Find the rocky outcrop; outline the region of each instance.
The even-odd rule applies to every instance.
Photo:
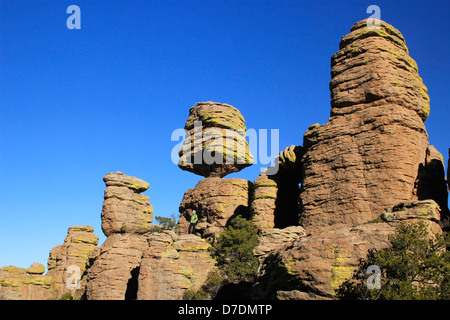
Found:
[[[165,231],[161,233],[156,233],[148,238],[149,247],[145,252],[142,259],[139,275],[137,298],[140,300],[175,300],[182,299],[183,293],[187,290],[195,290],[199,289],[206,279],[209,272],[215,270],[215,260],[211,258],[208,249],[211,246],[204,240],[197,236],[191,234],[177,235],[172,231]]]
[[[436,203],[441,207],[442,220],[448,220],[449,216],[449,211],[447,202],[448,200],[448,193],[447,184],[445,176],[445,168],[444,159],[441,153],[438,152],[434,146],[428,146],[426,153],[425,162],[419,166],[419,172],[416,184],[416,192],[419,200],[431,199],[436,201]]]
[[[0,269],[0,299],[46,300],[49,299],[60,299],[63,294],[68,294],[74,299],[80,298],[83,294],[86,281],[83,277],[85,272],[99,253],[99,249],[97,246],[98,238],[93,232],[93,227],[89,226],[74,226],[69,228],[63,244],[54,247],[50,252],[48,262],[48,271],[44,276],[45,266],[39,263],[34,263],[27,269],[15,267],[5,267]]]
[[[428,142],[424,123],[429,113],[429,99],[426,88],[418,74],[416,62],[409,56],[403,36],[397,29],[382,21],[379,29],[368,29],[365,19],[351,27],[351,33],[342,38],[339,51],[331,57],[331,112],[330,121],[323,125],[312,125],[304,135],[304,154],[302,158],[302,165],[304,174],[300,194],[301,206],[300,223],[310,231],[314,229],[318,230],[329,225],[344,224],[357,225],[376,218],[383,210],[391,207],[399,202],[418,198],[413,192],[420,164],[424,164]]]
[[[128,176],[119,171],[115,173],[108,173],[103,179],[107,187],[104,194],[104,199],[102,214],[102,229],[105,235],[108,236],[114,233],[123,233],[142,234],[147,232],[152,228],[153,213],[153,209],[149,201],[149,197],[140,193],[149,189],[149,184],[143,180],[135,177]]]
[[[306,233],[303,227],[299,226],[290,226],[292,227],[281,228],[273,228],[267,229],[263,231],[259,234],[258,240],[258,244],[254,250],[254,255],[258,257],[261,263],[267,256],[271,254],[275,254],[279,251],[283,250],[290,245],[302,237],[306,237]]]
[[[110,235],[101,246],[101,253],[87,273],[86,298],[89,300],[131,300],[136,299],[137,291],[137,282],[142,254],[148,247],[147,239],[144,235],[123,233]]]
[[[429,228],[429,233],[441,233],[439,222],[440,215],[439,206],[432,200],[424,201],[411,201],[399,204],[373,221],[354,226],[342,224],[325,227],[315,233],[309,234],[270,252],[260,267],[257,282],[254,287],[253,296],[257,299],[299,299],[303,300],[316,299],[334,299],[336,291],[343,282],[351,277],[360,260],[366,257],[369,249],[382,249],[389,245],[388,236],[394,232],[399,223],[404,222],[425,221]]]
[[[185,129],[187,133],[183,146],[179,152],[180,159],[177,165],[182,169],[206,177],[223,177],[231,173],[239,171],[253,163],[253,158],[249,150],[248,144],[245,138],[245,132],[246,130],[245,121],[239,110],[227,104],[212,102],[199,102],[189,110],[189,116],[186,122]]]
[[[41,275],[45,273],[45,266],[42,264],[35,262],[27,269],[27,274],[32,274]]]
[[[278,187],[278,181],[277,176],[261,174],[254,182],[254,190],[250,210],[253,223],[257,229],[261,231],[275,227],[275,215]]]
[[[275,227],[282,228],[298,225],[298,219],[299,205],[298,201],[299,191],[299,183],[302,179],[303,174],[301,165],[301,161],[303,154],[303,147],[293,145],[284,149],[276,158],[276,167],[272,167],[262,172],[254,182],[254,191],[251,204],[251,212],[253,223],[260,231]]]
[[[83,295],[86,281],[83,276],[85,272],[90,266],[92,262],[98,255],[100,250],[97,246],[99,238],[93,233],[94,229],[90,226],[84,226],[74,226],[69,228],[63,244],[54,247],[49,253],[48,266],[48,271],[46,275],[52,278],[52,294],[53,298],[58,299],[65,293],[69,293],[73,298],[79,298]]]
[[[388,237],[400,222],[425,221],[430,234],[440,233],[442,225],[441,214],[447,211],[447,193],[443,189],[444,181],[442,157],[429,143],[424,123],[429,113],[429,100],[427,90],[417,72],[417,64],[410,58],[401,32],[382,21],[380,29],[368,29],[365,20],[353,25],[350,34],[343,37],[340,44],[340,49],[331,59],[332,66],[330,87],[332,108],[329,122],[323,125],[312,124],[305,133],[303,149],[298,155],[301,159],[298,165],[301,179],[299,223],[305,228],[305,234],[292,241],[288,238],[281,248],[267,249],[269,254],[264,255],[253,292],[254,298],[305,299],[334,299],[336,290],[343,282],[351,277],[360,259],[365,258],[369,249],[381,249],[389,245]]]
[[[142,254],[148,247],[146,233],[150,231],[152,226],[153,210],[148,197],[139,193],[148,189],[149,183],[135,177],[128,176],[120,172],[107,174],[103,179],[106,185],[102,214],[102,228],[107,238],[101,247],[100,254],[87,273],[86,298],[92,300],[113,300],[136,299],[137,291],[137,281]]]
[[[44,300],[51,297],[51,292],[52,278],[38,273],[34,273],[35,268],[34,264],[27,269],[14,266],[9,266],[0,268],[0,300]],[[43,269],[39,265],[39,273]],[[31,272],[27,273],[31,267]]]
[[[179,208],[181,215],[179,221],[180,231],[182,234],[187,233],[190,217],[192,210],[196,210],[198,216],[197,231],[203,238],[214,239],[226,226],[228,221],[232,216],[241,214],[248,217],[250,195],[252,188],[252,183],[246,180],[237,178],[224,179],[217,177],[209,177],[199,181],[195,188],[188,189],[185,193]]]

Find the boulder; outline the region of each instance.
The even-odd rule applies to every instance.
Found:
[[[153,209],[149,201],[149,197],[140,193],[149,188],[149,184],[143,180],[135,177],[128,176],[119,171],[115,173],[108,173],[103,179],[106,185],[102,212],[101,216],[102,220],[102,229],[105,235],[108,236],[114,233],[129,233],[142,234],[147,232],[152,228],[153,214]]]
[[[306,233],[303,227],[299,226],[290,226],[292,227],[281,228],[273,228],[267,229],[263,231],[259,234],[258,240],[258,244],[254,250],[254,255],[263,260],[269,255],[278,251],[282,250],[296,241],[302,237],[306,237]]]
[[[165,231],[161,233],[156,233],[148,238],[149,247],[144,253],[140,267],[137,298],[140,300],[178,300],[183,298],[183,293],[187,290],[198,290],[205,281],[210,271],[216,270],[214,258],[212,259],[208,250],[210,246],[205,240],[192,234],[182,235],[177,236],[173,231]]]
[[[45,266],[42,264],[35,262],[27,269],[27,273],[30,274],[34,274],[41,275],[45,273]]]
[[[253,163],[253,157],[250,152],[248,144],[245,138],[245,134],[246,130],[245,121],[239,110],[230,105],[222,103],[210,102],[199,102],[190,109],[188,118],[185,125],[186,135],[183,146],[179,152],[180,159],[178,165],[182,170],[186,170],[205,177],[223,177],[231,173],[239,171]]]
[[[235,215],[240,215],[249,216],[249,204],[250,198],[249,194],[252,189],[252,184],[250,181],[238,178],[223,179],[218,177],[209,177],[200,180],[194,188],[188,189],[185,193],[179,208],[181,215],[178,223],[182,234],[187,233],[192,210],[196,210],[198,216],[197,231],[203,238],[214,239],[226,226],[229,219]]]

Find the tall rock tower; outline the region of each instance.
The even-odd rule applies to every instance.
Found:
[[[352,276],[360,260],[366,257],[369,250],[386,248],[389,244],[388,238],[400,222],[424,221],[431,233],[441,233],[447,208],[443,158],[435,148],[429,145],[424,123],[430,111],[427,90],[418,74],[417,65],[409,55],[404,39],[400,32],[381,20],[379,28],[374,29],[364,20],[353,25],[350,33],[342,38],[339,51],[331,57],[331,112],[329,122],[322,125],[312,124],[305,134],[300,164],[301,179],[299,224],[306,230],[300,237],[289,245],[275,251],[260,266],[255,292],[256,298],[309,299],[334,299],[341,284]]]
[[[304,136],[304,155],[302,163],[304,170],[304,178],[300,192],[301,206],[300,221],[303,226],[313,228],[339,223],[348,224],[356,224],[366,222],[379,216],[385,208],[389,208],[401,201],[410,200],[419,198],[415,185],[420,165],[425,163],[428,145],[428,137],[424,124],[430,110],[427,89],[419,76],[416,62],[410,57],[402,33],[382,20],[378,29],[369,28],[366,19],[353,25],[350,33],[342,38],[339,51],[331,57],[331,108],[330,121],[322,126],[316,125],[310,127]]]

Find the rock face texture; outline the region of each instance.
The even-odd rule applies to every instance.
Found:
[[[440,233],[439,219],[440,215],[439,207],[433,200],[411,201],[399,204],[373,222],[365,223],[357,225],[339,224],[322,228],[314,233],[306,235],[302,232],[297,239],[290,243],[288,238],[284,247],[272,249],[260,267],[257,282],[254,287],[253,297],[257,299],[298,299],[302,300],[319,299],[334,299],[336,291],[343,282],[351,277],[361,258],[365,258],[369,249],[381,249],[388,246],[388,236],[395,231],[395,227],[401,222],[425,221],[429,228],[429,233]]]
[[[79,298],[83,295],[86,281],[83,277],[84,273],[90,266],[99,253],[99,249],[97,246],[99,238],[93,232],[93,227],[89,226],[73,226],[68,229],[67,235],[62,245],[55,246],[50,252],[48,262],[48,271],[46,275],[52,278],[52,293],[55,298],[59,298],[65,293],[70,293],[72,297]],[[80,283],[76,283],[79,279]],[[69,287],[67,284],[70,282]]]
[[[429,99],[426,88],[418,74],[417,65],[409,55],[404,38],[398,30],[383,21],[379,29],[369,30],[365,20],[354,24],[350,33],[342,38],[339,51],[331,57],[331,114],[329,122],[320,126],[312,125],[304,136],[304,154],[302,160],[304,176],[300,193],[301,204],[300,223],[306,228],[312,229],[338,224],[360,224],[376,218],[384,209],[389,208],[399,202],[418,198],[413,192],[420,164],[424,164],[428,142],[424,123],[429,113]]]
[[[103,179],[107,187],[105,191],[102,215],[102,229],[105,235],[108,236],[114,233],[125,233],[142,234],[147,232],[152,228],[153,210],[147,195],[139,194],[149,188],[149,184],[143,180],[134,177],[128,176],[120,172],[115,173],[108,173]]]
[[[148,238],[149,247],[145,252],[142,259],[139,276],[138,286],[137,299],[142,300],[175,300],[182,299],[184,291],[190,289],[195,290],[199,289],[206,279],[209,272],[215,270],[215,260],[211,258],[208,249],[211,246],[204,240],[197,236],[191,234],[177,235],[172,231],[165,231],[162,233],[156,233]]]
[[[328,124],[311,124],[304,136],[303,146],[288,146],[276,158],[277,171],[270,167],[252,182],[238,178],[224,179],[227,174],[239,171],[253,163],[245,137],[246,124],[240,112],[230,105],[212,102],[200,102],[190,109],[185,128],[187,133],[180,155],[179,168],[205,177],[185,193],[180,205],[179,234],[167,230],[159,232],[152,230],[153,211],[148,196],[141,194],[150,187],[144,180],[118,172],[107,174],[103,179],[106,185],[101,215],[103,232],[108,237],[101,247],[97,247],[98,239],[90,226],[70,226],[63,244],[54,247],[49,254],[47,275],[43,265],[35,263],[27,269],[12,266],[0,268],[0,299],[57,299],[68,292],[72,297],[93,300],[156,299],[182,299],[185,290],[198,290],[216,267],[208,249],[234,216],[239,215],[250,218],[259,231],[259,242],[253,252],[260,262],[255,283],[236,287],[229,292],[246,291],[241,297],[263,299],[335,299],[337,290],[342,283],[351,277],[360,260],[366,257],[369,249],[382,249],[389,245],[389,237],[400,223],[424,221],[431,236],[450,228],[447,184],[443,157],[429,142],[424,123],[430,111],[427,90],[418,74],[417,64],[409,56],[403,35],[396,29],[381,20],[379,29],[369,29],[365,20],[354,24],[350,33],[342,38],[339,51],[331,57],[331,112]],[[196,234],[187,234],[191,214],[194,209],[199,217]]]
[[[136,299],[137,291],[137,280],[142,254],[148,247],[146,232],[150,231],[152,226],[153,210],[148,197],[139,193],[148,189],[149,183],[135,177],[128,176],[120,172],[107,174],[103,179],[106,185],[102,214],[102,228],[107,238],[101,247],[100,254],[87,273],[86,298],[90,300],[113,300]]]
[[[419,166],[419,174],[416,183],[417,195],[419,200],[432,199],[441,207],[442,220],[448,220],[449,216],[449,211],[447,202],[448,196],[447,182],[445,176],[445,166],[443,156],[438,152],[434,146],[429,146],[426,151],[426,155],[425,162]]]
[[[100,255],[89,270],[87,275],[86,296],[87,300],[115,300],[136,299],[137,291],[137,281],[142,254],[148,248],[147,237],[142,235],[124,233],[126,234],[114,234],[108,237],[102,245]]]
[[[211,177],[200,180],[196,186],[186,191],[179,208],[181,215],[179,222],[181,234],[187,233],[192,210],[196,210],[198,217],[197,230],[201,237],[213,239],[224,229],[228,221],[232,216],[240,214],[248,216],[250,196],[252,188],[252,183],[246,180],[237,178],[224,179],[217,177]]]
[[[275,224],[275,215],[278,187],[278,180],[276,176],[268,176],[262,173],[254,182],[254,191],[251,204],[251,212],[253,224],[261,231],[267,229],[274,228]]]
[[[239,171],[253,163],[253,158],[249,150],[248,144],[245,138],[245,132],[246,130],[245,121],[239,110],[227,104],[212,102],[199,102],[189,110],[189,115],[185,127],[187,134],[182,148],[179,152],[180,158],[178,164],[181,169],[206,177],[223,177],[231,173]]]
[[[94,234],[92,226],[74,226],[69,228],[63,244],[54,247],[50,252],[48,262],[48,272],[44,276],[45,269],[44,265],[38,263],[34,263],[27,269],[12,266],[8,267],[0,268],[0,299],[46,300],[49,299],[60,299],[63,294],[68,293],[74,298],[80,298],[83,294],[86,281],[83,277],[85,272],[99,253],[99,248],[97,247],[98,237]],[[68,286],[68,283],[74,284]]]
[[[284,149],[275,160],[279,170],[272,170],[273,168],[262,173],[254,182],[254,190],[251,205],[251,213],[254,224],[260,231],[275,227],[282,228],[298,225],[298,221],[299,205],[298,201],[299,191],[299,183],[303,177],[301,162],[303,154],[303,147],[293,145]]]

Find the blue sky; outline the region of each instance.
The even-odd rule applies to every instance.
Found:
[[[170,153],[177,142],[170,139],[173,130],[183,127],[190,107],[200,101],[216,101],[230,104],[238,108],[246,119],[247,129],[279,129],[280,148],[302,144],[302,136],[311,123],[327,123],[330,110],[330,58],[338,49],[340,38],[348,33],[352,24],[367,17],[366,8],[374,3],[381,8],[381,18],[399,29],[405,36],[411,57],[417,61],[420,75],[428,88],[431,101],[431,114],[426,124],[431,144],[435,145],[447,161],[450,144],[448,95],[449,81],[449,1],[312,1],[264,0],[164,0],[152,1],[74,0],[0,0],[0,196],[0,266],[15,265],[26,268],[35,261],[46,265],[49,251],[64,240],[68,227],[75,225],[92,225],[102,244],[105,238],[102,232],[100,215],[105,187],[102,178],[106,173],[120,171],[150,182],[149,196],[156,216],[177,213],[184,191],[195,186],[201,177],[182,170],[172,163]],[[68,30],[66,8],[73,3],[81,8],[81,30]],[[262,165],[258,164],[228,176],[255,180]]]

